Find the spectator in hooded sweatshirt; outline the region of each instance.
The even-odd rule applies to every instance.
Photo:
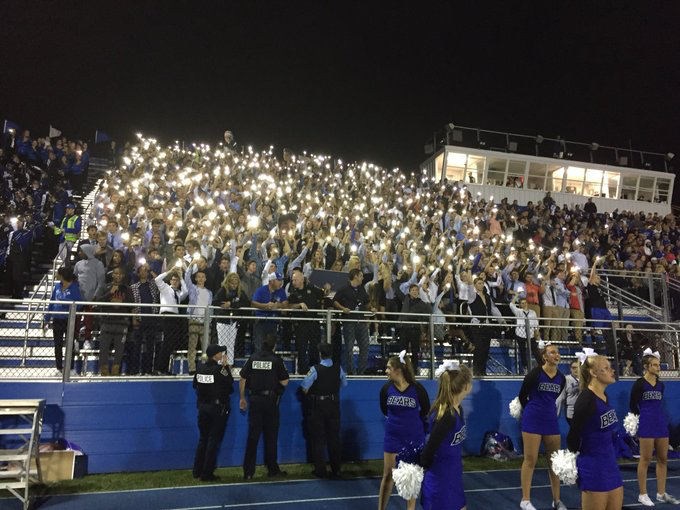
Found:
[[[96,258],[95,253],[96,249],[94,245],[82,245],[79,250],[79,256],[81,260],[74,265],[74,272],[79,284],[82,297],[84,301],[95,301],[104,290],[106,272],[102,263]],[[83,337],[86,341],[90,341],[93,322],[93,315],[84,315],[84,333]],[[86,304],[84,311],[91,312],[93,307]]]
[[[82,300],[78,282],[77,282],[72,268],[66,267],[62,267],[58,269],[56,277],[57,282],[52,292],[46,320],[52,322],[56,368],[60,373],[63,368],[63,357],[62,350],[64,346],[64,339],[67,332],[68,320],[69,303]],[[76,375],[73,367],[73,355],[75,351],[72,349],[71,368],[72,375]]]

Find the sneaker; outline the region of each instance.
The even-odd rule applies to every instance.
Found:
[[[667,503],[675,505],[679,505],[680,504],[680,500],[679,500],[666,492],[667,493],[661,494],[657,493],[656,500],[659,502]]]
[[[523,510],[536,510],[536,509],[529,500],[524,500],[520,502],[520,509]]]
[[[648,494],[643,494],[645,495],[640,494],[638,498],[638,502],[643,506],[651,507],[655,506],[655,505],[649,497]]]
[[[91,350],[92,348],[92,343],[88,340],[86,340],[83,345],[83,349],[86,350]]]
[[[568,510],[565,504],[560,500],[556,501],[555,500],[552,504],[552,508],[555,510]]]
[[[79,376],[78,372],[74,369],[71,369],[70,371],[70,375],[71,377],[75,377]]]

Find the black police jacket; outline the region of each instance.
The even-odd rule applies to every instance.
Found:
[[[281,358],[272,352],[264,351],[259,351],[251,356],[240,371],[240,377],[246,380],[246,387],[253,393],[268,391],[282,393],[284,388],[279,382],[280,381],[289,379],[289,375]]]
[[[193,386],[196,390],[197,394],[197,404],[217,404],[230,406],[230,396],[233,391],[233,385],[234,381],[229,368],[220,365],[215,361],[210,358],[207,362],[199,366],[193,380]]]

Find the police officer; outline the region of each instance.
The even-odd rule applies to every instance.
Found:
[[[233,391],[233,379],[230,368],[226,363],[226,347],[213,344],[206,349],[208,360],[200,366],[194,376],[193,385],[197,392],[198,424],[200,437],[195,456],[193,470],[193,478],[199,478],[203,481],[212,481],[217,480],[213,473],[219,448],[223,437],[230,408],[230,396]]]
[[[313,474],[318,477],[323,478],[328,475],[324,457],[324,439],[327,446],[331,468],[331,473],[333,477],[339,476],[341,459],[340,434],[340,416],[339,393],[340,387],[347,385],[346,374],[339,364],[334,364],[332,360],[332,346],[327,343],[321,343],[318,348],[322,359],[320,363],[312,367],[301,384],[302,389],[307,395],[307,423],[314,469]]]
[[[33,233],[26,228],[23,219],[16,219],[16,230],[10,232],[8,240],[8,248],[6,253],[7,269],[7,273],[9,277],[9,287],[12,299],[24,299],[24,293],[26,274],[30,268],[31,250],[33,238]]]
[[[70,202],[65,205],[66,213],[58,228],[55,224],[54,231],[55,235],[60,235],[60,243],[58,256],[67,265],[71,265],[70,254],[74,244],[79,240],[81,229],[81,220],[80,216],[75,214],[75,204]]]
[[[294,322],[295,339],[298,356],[298,374],[305,374],[309,371],[309,364],[314,365],[319,362],[318,344],[321,337],[321,329],[319,320],[313,321],[302,320]],[[308,282],[306,282],[301,268],[295,268],[292,273],[292,279],[288,294],[288,301],[291,309],[297,309],[303,312],[293,312],[302,317],[313,318],[312,314],[304,313],[311,309],[316,310],[321,309],[324,296],[324,291]]]
[[[243,412],[249,407],[245,397],[247,388],[250,398],[248,435],[243,467],[245,479],[251,479],[255,471],[257,445],[259,441],[260,434],[264,433],[265,463],[270,477],[287,474],[280,470],[277,460],[277,443],[279,424],[279,400],[282,393],[289,380],[289,375],[281,358],[274,354],[275,339],[273,333],[268,333],[263,340],[261,349],[250,357],[240,372],[239,388],[240,392],[240,408]]]

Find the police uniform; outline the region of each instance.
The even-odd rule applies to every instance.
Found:
[[[324,455],[324,443],[326,443],[332,472],[335,477],[339,474],[341,461],[340,430],[340,416],[339,393],[340,387],[346,385],[346,376],[339,363],[335,365],[329,357],[312,367],[302,383],[302,388],[307,391],[307,422],[312,460],[314,464],[314,474],[320,477],[326,476],[326,465]]]
[[[10,232],[8,240],[8,249],[6,254],[7,266],[7,274],[9,278],[10,290],[12,299],[24,299],[25,275],[29,270],[31,254],[31,244],[33,236],[32,232],[22,228],[22,229]]]
[[[309,364],[313,365],[319,362],[318,344],[321,337],[321,329],[319,321],[297,321],[294,323],[295,333],[295,340],[298,353],[298,373],[303,374],[307,373],[309,369]],[[304,303],[308,309],[321,309],[324,292],[319,288],[306,282],[302,289],[297,289],[292,284],[289,288],[288,304],[295,304]],[[307,317],[312,318],[311,314],[303,312],[297,312],[296,315],[300,317]]]
[[[250,356],[240,373],[241,379],[245,380],[245,386],[250,397],[248,435],[243,467],[245,478],[251,478],[255,471],[257,446],[261,433],[264,433],[265,464],[271,477],[281,473],[277,460],[277,443],[279,424],[279,400],[284,388],[279,381],[287,380],[289,376],[281,358],[270,351],[263,349]]]
[[[227,348],[217,345],[212,345],[207,349],[208,361],[200,366],[194,376],[193,385],[197,393],[198,423],[200,437],[195,456],[193,470],[193,477],[205,480],[213,480],[217,454],[223,437],[230,408],[230,395],[233,391],[233,378],[228,367],[219,364],[211,358],[219,352],[224,352]]]

